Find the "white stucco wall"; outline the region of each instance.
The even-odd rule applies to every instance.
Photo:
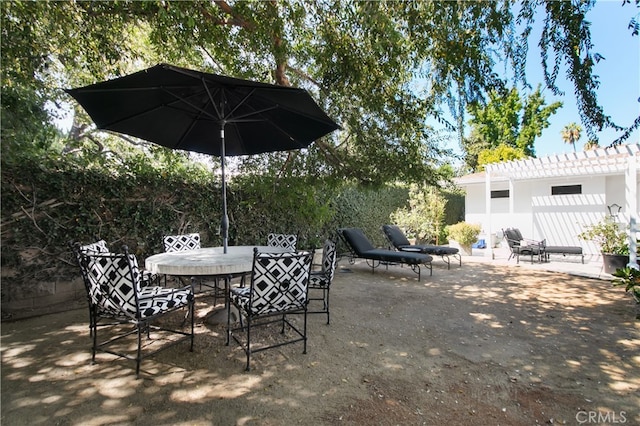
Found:
[[[562,180],[545,180],[538,183],[531,200],[534,212],[533,218],[534,224],[540,236],[547,239],[547,245],[559,245],[582,246],[586,253],[598,254],[597,248],[589,245],[586,241],[579,239],[578,235],[583,231],[584,225],[598,221],[603,217],[606,211],[606,177],[595,177],[593,178]],[[551,195],[551,187],[561,185],[582,185],[582,194]]]
[[[592,243],[578,238],[585,225],[597,222],[609,213],[607,207],[615,203],[624,207],[619,216],[619,222],[625,223],[629,216],[624,212],[625,194],[625,183],[624,176],[597,176],[566,179],[541,179],[533,181],[513,181],[513,213],[509,211],[511,201],[507,198],[496,198],[491,200],[491,228],[494,234],[504,228],[511,227],[519,228],[526,238],[538,240],[546,239],[548,245],[581,246],[587,255],[599,255],[599,248]],[[487,228],[485,202],[485,184],[475,183],[466,186],[465,205],[465,222],[481,224],[484,235]],[[582,194],[552,195],[552,186],[582,185]],[[492,190],[509,190],[509,182],[501,181],[492,184]],[[636,199],[640,200],[640,191]]]
[[[489,229],[494,234],[507,227],[516,227],[520,229],[524,237],[539,240],[546,239],[548,245],[561,245],[582,246],[586,255],[599,255],[599,248],[592,243],[578,238],[585,226],[599,221],[610,214],[608,207],[616,204],[622,207],[617,217],[618,222],[634,227],[640,238],[640,228],[638,224],[640,213],[640,144],[631,144],[579,152],[561,154],[540,158],[530,158],[487,165],[487,172],[474,173],[460,177],[455,181],[467,191],[465,218],[467,222],[480,224],[485,235]],[[552,186],[581,185],[580,194],[552,195]],[[510,198],[492,199],[490,209],[485,206],[488,197],[487,182],[492,191],[510,189]],[[633,251],[629,263],[637,266],[634,239],[629,243]]]

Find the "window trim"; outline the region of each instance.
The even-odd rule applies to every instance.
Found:
[[[562,195],[578,195],[582,194],[582,184],[575,184],[573,185],[559,185],[551,186],[551,196]]]
[[[491,194],[490,195],[491,199],[509,198],[510,196],[509,190],[507,189],[505,190],[491,190]]]

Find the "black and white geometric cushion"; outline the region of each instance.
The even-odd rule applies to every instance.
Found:
[[[301,309],[307,304],[308,283],[311,264],[310,252],[289,253],[255,253],[254,258],[251,283],[250,288],[233,288],[229,294],[233,302],[250,315],[257,315]]]
[[[250,287],[234,287],[230,289],[230,293],[229,297],[244,311],[248,311],[249,296],[251,289]]]
[[[136,269],[131,268],[130,263],[124,255],[112,254],[89,254],[85,256],[87,263],[88,275],[90,286],[89,290],[92,303],[102,311],[117,315],[124,314],[135,319],[137,311],[136,295],[138,290],[139,274],[137,270],[137,263],[134,256],[128,255],[132,258],[131,262],[136,262]]]
[[[145,287],[141,289],[138,299],[140,317],[144,318],[152,316],[164,311],[182,306],[186,306],[193,297],[191,291],[184,289],[174,289],[154,286],[156,287]]]
[[[168,236],[164,236],[163,241],[165,252],[170,252],[200,249],[200,237],[199,233],[193,233],[189,234],[178,235]]]
[[[105,253],[109,253],[109,249],[105,240],[100,240],[96,242],[79,247],[82,254],[86,254]]]
[[[151,316],[171,308],[187,305],[188,301],[193,297],[189,290],[171,289],[160,287],[148,287],[140,288],[140,276],[137,261],[134,255],[114,254],[88,254],[84,257],[88,271],[90,299],[101,311],[116,316],[124,316],[138,319]]]
[[[294,251],[296,250],[297,235],[289,234],[278,234],[270,233],[267,238],[267,246],[274,247],[279,247],[287,249]]]
[[[330,286],[335,272],[337,256],[337,250],[336,245],[332,240],[327,239],[324,244],[321,271],[312,271],[310,276],[309,287],[312,288],[326,288]]]
[[[105,240],[99,240],[97,242],[85,245],[80,247],[80,252],[84,254],[106,253],[110,253],[110,251]],[[158,275],[145,270],[140,271],[141,275],[142,286],[146,286],[154,282],[158,279]]]

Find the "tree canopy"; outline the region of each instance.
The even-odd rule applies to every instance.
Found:
[[[558,2],[550,0],[475,2],[315,0],[263,1],[124,1],[105,2],[45,1],[1,1],[2,137],[4,155],[17,145],[40,143],[45,146],[52,138],[51,118],[59,104],[71,102],[61,89],[83,85],[135,71],[162,62],[266,82],[302,87],[310,91],[321,106],[342,126],[342,130],[318,141],[308,151],[248,160],[265,164],[277,170],[354,180],[373,185],[393,180],[436,182],[440,177],[438,167],[446,153],[440,148],[440,134],[424,123],[433,117],[449,129],[461,129],[466,106],[516,82],[526,83],[524,70],[529,35],[536,11],[542,11],[545,26],[540,42],[547,86],[555,90],[561,63],[566,65],[568,78],[574,83],[581,119],[591,139],[596,140],[592,133],[606,125],[618,128],[598,105],[595,91],[599,83],[593,67],[603,57],[592,51],[587,14],[595,1]],[[74,104],[77,115],[68,143],[72,145],[91,132],[90,119]],[[512,82],[495,72],[498,64],[507,63],[512,71]],[[451,107],[458,123],[446,123],[441,107]]]
[[[535,138],[540,136],[545,128],[549,126],[549,118],[556,110],[562,106],[562,102],[555,102],[550,105],[546,105],[539,86],[533,93],[523,99],[516,88],[499,92],[494,90],[489,93],[488,103],[474,102],[469,105],[470,122],[472,131],[470,137],[463,139],[463,146],[465,150],[466,164],[472,170],[486,163],[490,158],[492,162],[522,158],[535,155],[534,144]]]

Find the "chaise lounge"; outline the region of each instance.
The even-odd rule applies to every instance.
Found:
[[[421,265],[429,269],[432,276],[432,256],[423,253],[407,252],[403,252],[385,249],[379,249],[374,247],[360,228],[342,228],[337,231],[339,236],[350,251],[350,263],[353,263],[355,258],[365,259],[368,265],[371,266],[373,274],[375,268],[382,264],[405,264],[411,267],[414,272],[418,274],[419,281],[421,277]]]
[[[392,247],[399,251],[421,253],[431,255],[440,256],[447,265],[447,269],[450,269],[451,257],[457,260],[461,267],[461,256],[458,249],[453,247],[425,244],[427,245],[414,245],[410,243],[403,232],[397,225],[382,225],[382,230]]]
[[[581,246],[545,246],[544,251],[545,261],[550,261],[550,255],[553,254],[561,255],[565,257],[569,255],[580,256],[582,264],[584,264],[584,255],[583,250]]]
[[[523,238],[522,234],[518,228],[508,228],[503,230],[503,234],[508,244],[511,253],[508,260],[515,257],[518,264],[521,255],[530,256],[531,258],[531,263],[534,263],[534,257],[537,257],[539,262],[546,260],[545,249],[546,244],[545,240],[541,241],[537,241]]]

